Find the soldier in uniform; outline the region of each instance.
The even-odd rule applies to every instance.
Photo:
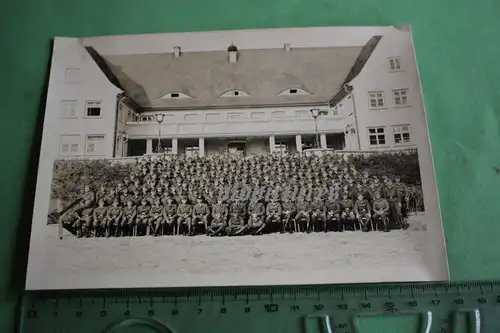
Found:
[[[134,234],[135,220],[137,213],[137,209],[132,200],[133,199],[129,199],[127,202],[127,206],[123,209],[123,216],[121,224],[121,236],[135,236]]]
[[[93,226],[94,232],[96,237],[103,236],[106,228],[105,226],[108,207],[105,206],[105,201],[102,197],[98,202],[99,206],[98,207],[94,209],[93,216]]]
[[[196,234],[198,224],[203,224],[204,228],[204,233],[208,235],[208,220],[210,212],[208,205],[204,203],[201,196],[197,196],[197,203],[194,205],[193,210],[193,224],[194,228],[193,232],[195,232]]]
[[[89,185],[85,185],[84,188],[84,192],[82,195],[82,202],[86,202],[87,204],[85,205],[93,205],[95,201],[95,193],[91,190]]]
[[[380,182],[379,178],[374,178],[373,182],[374,183],[370,184],[370,188],[372,195],[371,199],[373,200],[375,196],[375,193],[378,192],[382,195],[384,192],[384,184],[381,182]]]
[[[148,204],[148,203],[147,199],[143,197],[141,201],[141,205],[137,207],[137,212],[136,223],[134,233],[137,235],[144,235],[148,226],[148,222],[150,209],[151,208]]]
[[[387,180],[386,193],[386,197],[390,206],[391,215],[392,219],[392,223],[398,228],[405,227],[405,225],[402,220],[401,209],[401,202],[403,199],[401,196],[401,192],[395,187],[391,179]]]
[[[356,218],[358,222],[361,226],[363,231],[369,231],[368,224],[371,223],[371,208],[369,203],[368,200],[364,199],[364,197],[362,193],[358,194],[357,199],[354,205],[353,210],[355,214]],[[371,230],[374,227],[371,224]]]
[[[304,198],[299,196],[296,207],[297,209],[297,213],[295,218],[295,222],[297,231],[306,231],[310,223],[310,205],[308,201]]]
[[[326,219],[325,232],[328,232],[329,230],[338,231],[342,231],[341,224],[341,209],[340,205],[338,201],[338,192],[334,192],[336,193],[332,195],[329,195],[325,205],[326,207]]]
[[[227,226],[228,207],[220,196],[214,205],[212,205],[212,220],[209,229],[210,236],[215,236],[223,234]]]
[[[401,214],[402,224],[403,227],[407,227],[407,222],[406,224],[408,206],[409,198],[407,186],[404,183],[400,182],[400,177],[396,175],[395,180],[394,185],[393,185],[396,189],[398,193],[398,197],[400,201],[401,208],[400,210]]]
[[[252,234],[261,234],[266,226],[264,219],[265,212],[265,208],[263,200],[256,198],[250,202],[248,210],[249,218],[248,223],[248,227],[252,232]]]
[[[125,206],[126,206],[128,201],[132,199],[132,195],[128,192],[128,188],[126,186],[122,191],[122,193],[120,197],[120,205]]]
[[[116,194],[114,189],[112,188],[110,188],[108,193],[104,198],[104,199],[106,206],[111,206],[113,203],[116,197]]]
[[[186,225],[188,230],[188,235],[192,234],[191,233],[191,225],[192,207],[191,205],[187,203],[187,199],[184,195],[184,197],[182,197],[181,202],[178,206],[177,209],[177,217],[178,215],[177,226],[176,235],[180,235],[180,227]]]
[[[380,192],[375,192],[374,196],[373,207],[373,218],[375,219],[377,226],[383,225],[384,227],[383,231],[387,232],[391,229],[388,228],[388,215],[390,210],[390,206],[387,200],[381,197],[381,196]]]
[[[272,201],[267,205],[266,210],[266,222],[267,226],[269,226],[270,231],[273,232],[277,230],[281,224],[281,220],[282,210],[281,204],[274,197],[270,200]]]
[[[340,201],[341,211],[342,226],[344,230],[348,230],[353,231],[354,229],[355,216],[353,210],[354,201],[350,198],[348,193],[344,192],[342,194],[342,200]]]
[[[228,229],[229,235],[241,235],[248,229],[245,223],[246,209],[244,203],[240,201],[238,197],[236,196],[231,204],[229,208],[229,218]]]
[[[89,232],[92,226],[92,218],[94,209],[92,206],[91,201],[82,201],[82,208],[77,211],[75,216],[77,219],[74,224],[77,229],[77,238],[85,237],[89,237]]]
[[[177,215],[177,206],[174,202],[172,197],[168,196],[166,200],[166,204],[164,206],[163,213],[163,217],[165,221],[165,226],[167,229],[166,231],[164,227],[164,234],[170,234],[174,235],[175,234],[175,230]]]
[[[110,237],[114,230],[115,237],[116,235],[117,237],[120,227],[120,225],[121,219],[123,215],[123,211],[121,207],[119,207],[119,203],[118,199],[115,199],[112,206],[108,208],[106,216],[106,237]]]
[[[296,209],[295,205],[291,200],[290,196],[286,195],[283,202],[282,206],[283,218],[282,222],[283,220],[282,227],[283,225],[282,233],[286,232],[288,229],[289,233],[290,233],[294,232],[291,226],[292,221],[294,224],[294,228],[297,232],[297,228],[294,222],[295,217],[297,212]]]
[[[148,228],[149,229],[151,234],[155,236],[162,234],[163,228],[165,222],[163,218],[163,207],[161,204],[160,198],[158,197],[157,196],[151,208],[149,213]]]
[[[105,198],[107,194],[107,188],[105,184],[101,185],[99,189],[96,193],[96,201],[98,202],[100,200]]]
[[[318,197],[316,198],[315,198],[311,204],[311,208],[312,212],[311,215],[311,219],[312,225],[308,228],[308,232],[313,231],[320,231],[326,222],[325,205],[322,200]]]

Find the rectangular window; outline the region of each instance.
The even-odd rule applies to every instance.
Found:
[[[384,91],[376,91],[374,92],[369,92],[369,103],[370,109],[376,109],[385,107]]]
[[[60,136],[60,153],[66,155],[78,155],[79,153],[80,135],[74,134],[76,135],[68,134],[64,134]]]
[[[87,138],[86,144],[86,148],[85,152],[88,154],[96,155],[100,155],[104,154],[104,147],[103,145],[105,136],[103,135],[88,135]]]
[[[65,83],[79,83],[80,81],[80,69],[78,68],[66,68],[65,73]]]
[[[368,129],[369,139],[370,145],[374,146],[379,145],[386,145],[385,128],[383,127],[378,127],[376,128],[370,128]]]
[[[75,118],[76,116],[76,111],[77,101],[61,101],[61,115],[60,113],[61,118]]]
[[[146,115],[148,116],[141,116],[140,119],[141,122],[150,122],[154,120],[154,116],[150,115]]]
[[[305,118],[305,117],[309,117],[310,113],[310,111],[300,110],[302,111],[296,111],[296,117]]]
[[[198,156],[199,152],[199,146],[197,145],[186,145],[185,148],[185,153],[186,157],[193,157]]]
[[[397,71],[401,69],[400,58],[401,57],[390,57],[389,60],[389,67],[391,71]]]
[[[264,112],[252,112],[251,114],[251,118],[264,118]]]
[[[286,117],[286,112],[284,111],[274,111],[276,112],[272,112],[272,118],[281,118]]]
[[[244,116],[240,113],[229,113],[228,115],[228,119],[231,120],[235,120],[244,118],[242,117]]]
[[[217,121],[222,120],[222,115],[219,113],[210,113],[206,114],[206,120],[209,121]]]
[[[198,114],[186,114],[185,116],[185,120],[188,121],[194,121],[198,120]]]
[[[101,101],[87,101],[86,104],[86,117],[101,117]]]
[[[283,142],[277,141],[275,144],[274,151],[281,154],[282,155],[287,155],[288,153],[288,146],[287,142]]]
[[[411,142],[409,125],[398,125],[392,127],[393,131],[394,140],[395,144],[404,144],[409,143]]]
[[[400,89],[396,90],[393,90],[394,104],[394,105],[399,106],[404,106],[408,105],[408,89]]]

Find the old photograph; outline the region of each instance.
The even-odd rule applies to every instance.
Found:
[[[449,280],[443,232],[423,100],[410,26],[389,26],[385,27],[329,27],[200,32],[54,39],[35,201],[26,289],[45,289],[262,285]]]

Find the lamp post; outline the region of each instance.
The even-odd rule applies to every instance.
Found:
[[[156,151],[158,154],[162,152],[161,141],[161,123],[163,122],[165,115],[162,113],[158,113],[154,115],[158,124],[158,140],[157,147]]]
[[[327,115],[328,113],[328,111],[322,110],[316,109],[318,108],[312,108],[314,109],[310,109],[311,114],[314,119],[315,125],[315,138],[316,136],[315,142],[316,148],[320,148],[320,143],[319,145],[320,140],[319,139],[319,135],[317,123],[317,118],[321,115]]]

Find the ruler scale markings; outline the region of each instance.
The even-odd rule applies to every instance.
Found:
[[[25,323],[19,333],[29,333],[34,331],[38,333],[71,332],[71,327],[65,326],[72,322],[76,325],[79,316],[86,321],[100,323],[105,327],[110,321],[117,322],[133,315],[109,310],[121,308],[112,299],[119,299],[127,304],[130,299],[142,302],[134,307],[134,315],[141,316],[144,312],[148,314],[148,305],[152,302],[160,302],[155,297],[161,295],[164,300],[169,297],[175,299],[181,296],[181,300],[189,306],[201,304],[201,296],[208,292],[212,300],[216,294],[217,302],[226,298],[234,299],[236,295],[246,295],[246,305],[252,308],[250,312],[239,310],[237,304],[226,302],[227,315],[219,319],[223,327],[232,316],[244,315],[245,320],[255,320],[262,323],[261,332],[267,333],[264,323],[272,318],[264,319],[255,316],[260,312],[252,310],[265,307],[270,298],[269,309],[275,309],[272,303],[276,302],[280,312],[283,311],[281,301],[285,302],[285,309],[298,319],[315,311],[320,315],[330,306],[334,304],[328,311],[332,324],[331,329],[340,333],[354,332],[351,322],[361,313],[372,314],[384,313],[391,314],[404,314],[406,310],[425,312],[432,312],[432,329],[438,332],[451,332],[446,317],[454,311],[463,311],[465,306],[486,311],[486,317],[481,316],[481,333],[491,333],[500,331],[500,324],[490,321],[500,317],[500,294],[497,289],[500,283],[488,281],[483,282],[453,283],[400,284],[368,286],[318,287],[255,288],[251,289],[225,288],[215,289],[177,290],[103,291],[88,292],[76,291],[33,293],[28,292],[25,297],[27,308],[36,310],[30,314],[24,311]],[[206,309],[200,317],[188,317],[190,310],[184,312],[182,308],[174,313],[176,325],[187,325],[191,328],[185,333],[203,330],[209,325]],[[63,307],[70,312],[61,311],[57,320],[51,320],[61,297],[68,299],[68,305]],[[172,319],[169,309],[167,314],[156,311],[155,319],[165,323]],[[287,293],[292,295],[295,303],[287,304],[290,299],[285,297]],[[257,297],[251,300],[248,292],[253,292]],[[319,301],[317,304],[311,303],[311,296]],[[149,295],[150,303],[141,300]],[[101,332],[103,329],[93,328],[93,332]],[[282,295],[281,299],[276,299],[275,294]],[[98,308],[106,309],[107,315],[103,315],[104,311]],[[292,329],[289,333],[300,332]],[[261,296],[265,292],[269,298]],[[494,291],[491,301],[489,296]],[[346,302],[340,304],[340,299]],[[427,298],[432,295],[435,299]],[[65,320],[66,312],[69,317]]]

